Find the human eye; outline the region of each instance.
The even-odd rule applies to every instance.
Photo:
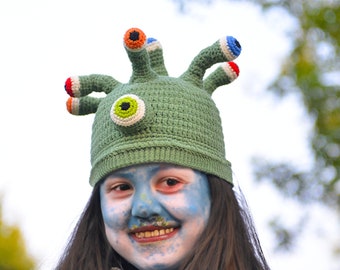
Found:
[[[170,179],[166,179],[166,184],[169,186],[174,186],[180,183],[178,180],[169,178]]]
[[[119,192],[126,191],[130,190],[131,188],[132,187],[128,184],[124,184],[126,183],[122,184],[114,185],[111,189]]]
[[[114,198],[122,198],[130,196],[133,192],[133,188],[131,184],[130,183],[120,182],[116,182],[114,181],[110,183],[107,183],[106,188],[108,194]]]
[[[156,187],[158,191],[164,193],[169,194],[177,192],[182,189],[183,185],[184,185],[183,181],[182,181],[179,179],[171,177],[167,177],[162,179],[157,183],[157,187]]]

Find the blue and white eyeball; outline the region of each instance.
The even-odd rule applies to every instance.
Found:
[[[144,118],[146,110],[145,104],[143,100],[136,95],[132,94],[128,94],[122,96],[115,101],[111,108],[110,115],[113,122],[119,126],[125,127],[129,127],[134,125],[140,122]]]

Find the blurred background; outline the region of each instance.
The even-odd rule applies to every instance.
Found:
[[[222,115],[228,160],[232,161],[235,180],[247,198],[265,254],[272,269],[309,269],[340,270],[340,84],[340,1],[322,0],[307,1],[273,0],[146,0],[142,1],[76,0],[14,0],[0,2],[0,83],[1,87],[0,180],[0,269],[22,270],[29,269],[49,270],[54,268],[90,195],[91,188],[88,182],[90,167],[90,140],[93,115],[78,117],[68,114],[65,105],[67,96],[63,88],[64,82],[68,76],[98,73],[110,75],[122,82],[128,82],[132,68],[123,47],[123,35],[129,27],[140,27],[148,36],[157,38],[162,44],[166,66],[171,76],[176,77],[182,74],[199,51],[227,34],[236,37],[242,45],[242,54],[234,61],[240,66],[240,77],[230,85],[220,88],[212,95]]]

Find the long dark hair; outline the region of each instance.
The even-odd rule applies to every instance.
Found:
[[[266,262],[245,200],[241,192],[235,193],[231,184],[214,176],[209,176],[209,181],[211,196],[211,210],[209,220],[206,228],[193,249],[179,268],[179,270],[195,270],[200,269],[223,270],[265,270],[270,269]],[[100,193],[99,191],[100,183],[97,183],[93,190],[91,197],[72,235],[68,245],[56,269],[59,270],[109,270],[113,267],[117,267],[124,270],[137,270],[112,249],[106,238],[100,205]]]
[[[100,183],[97,183],[93,190],[90,198],[73,232],[64,253],[61,258],[55,270],[111,270],[111,268],[115,266],[125,270],[135,270],[135,268],[126,261],[112,249],[106,237],[100,204]]]
[[[211,196],[211,209],[209,221],[195,248],[180,269],[186,270],[203,269],[226,270],[265,270],[270,269],[263,254],[262,249],[245,199],[240,189],[236,194],[229,182],[227,182],[214,176],[210,176],[209,180]]]

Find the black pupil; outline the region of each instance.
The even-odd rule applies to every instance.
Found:
[[[130,188],[130,186],[128,184],[124,184],[120,186],[120,190],[125,191],[125,190],[129,190]]]
[[[139,39],[139,33],[140,32],[134,31],[130,33],[130,40],[135,41]]]
[[[128,102],[123,102],[120,106],[122,110],[126,111],[127,110],[130,108],[130,103]]]
[[[241,48],[241,47],[240,43],[236,40],[235,42],[237,47],[240,48]]]
[[[174,179],[167,179],[167,183],[169,186],[173,186],[177,184],[178,181]]]

